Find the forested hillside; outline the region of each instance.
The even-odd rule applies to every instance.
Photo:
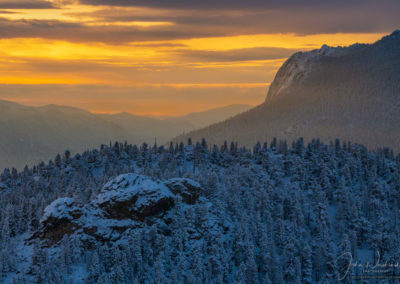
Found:
[[[43,163],[20,171],[6,169],[1,175],[0,194],[0,282],[11,283],[327,283],[343,277],[349,282],[356,275],[363,274],[361,268],[346,270],[350,261],[347,255],[360,262],[395,261],[399,254],[400,157],[387,148],[373,153],[361,145],[337,142],[327,145],[315,140],[305,146],[300,138],[292,144],[275,140],[262,144],[258,143],[251,149],[242,148],[233,143],[226,143],[221,147],[208,145],[206,141],[162,147],[137,146],[119,143],[73,156],[66,152],[47,164]],[[380,275],[395,275],[397,268],[392,267]]]
[[[400,31],[396,31],[372,44],[356,44],[346,47],[332,47],[326,46],[312,51],[295,53],[281,66],[270,87],[264,103],[244,113],[230,119],[179,137],[175,141],[186,141],[188,137],[199,140],[204,137],[211,143],[222,144],[225,140],[238,142],[249,147],[260,141],[275,138],[293,140],[303,137],[307,143],[316,137],[326,143],[337,138],[360,143],[371,149],[390,147],[396,151],[400,150]]]

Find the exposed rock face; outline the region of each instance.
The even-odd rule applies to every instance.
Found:
[[[41,222],[41,229],[32,236],[32,238],[39,238],[49,245],[53,245],[62,239],[64,235],[79,235],[81,239],[89,242],[96,241],[106,242],[120,239],[127,230],[156,224],[160,232],[166,235],[170,233],[168,225],[173,216],[169,216],[172,208],[178,203],[183,207],[188,208],[199,202],[205,202],[199,200],[201,191],[201,185],[193,180],[182,178],[174,178],[166,181],[154,180],[146,176],[134,174],[123,174],[112,180],[103,187],[99,195],[91,202],[85,205],[78,205],[73,198],[61,198],[56,200],[47,207]]]
[[[65,235],[69,235],[73,234],[76,230],[80,228],[79,224],[73,222],[73,220],[79,219],[83,215],[81,208],[74,205],[75,201],[71,198],[60,198],[55,201],[47,207],[46,207],[44,216],[41,223],[43,229],[42,233],[40,237],[42,238],[54,240],[59,240]]]
[[[174,204],[174,196],[165,184],[158,180],[154,181],[147,177],[134,174],[128,174],[120,176],[106,184],[101,192],[97,197],[94,203],[106,213],[107,217],[119,220],[126,219],[142,220],[146,217],[150,217],[169,210]]]
[[[188,204],[192,204],[196,203],[196,202],[200,196],[201,188],[200,184],[189,179],[181,178],[174,178],[165,182],[166,186],[176,195],[177,195],[181,196],[184,202]]]
[[[364,44],[356,44],[346,47],[339,46],[337,47],[332,47],[324,44],[320,49],[316,49],[308,52],[298,52],[291,56],[282,66],[278,71],[270,87],[265,102],[269,103],[282,94],[284,94],[287,88],[295,86],[301,86],[303,80],[307,79],[309,73],[313,71],[327,58],[338,58],[360,52],[369,45]]]

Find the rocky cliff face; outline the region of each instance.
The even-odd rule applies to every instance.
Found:
[[[355,44],[348,47],[332,47],[324,44],[320,49],[313,50],[308,52],[300,52],[296,53],[289,58],[278,71],[269,89],[266,99],[266,103],[270,103],[275,98],[285,91],[285,89],[296,86],[300,86],[302,82],[317,66],[325,58],[337,58],[349,55],[361,51],[369,45],[363,44]]]
[[[122,240],[132,229],[155,226],[158,232],[168,236],[171,232],[169,225],[177,213],[186,214],[196,204],[201,204],[212,213],[212,208],[208,207],[207,199],[202,196],[203,190],[197,182],[184,178],[175,178],[165,181],[155,180],[143,175],[131,174],[123,174],[112,180],[103,187],[100,193],[89,204],[81,205],[71,198],[61,198],[56,200],[47,207],[41,222],[40,230],[33,235],[32,239],[38,238],[48,245],[55,245],[66,235],[75,235],[88,244],[92,244],[99,241],[104,242]],[[200,238],[201,232],[197,229],[187,231],[189,238]],[[210,223],[210,228],[222,225],[215,223]]]

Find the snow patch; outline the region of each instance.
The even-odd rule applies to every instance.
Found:
[[[163,198],[174,197],[173,193],[159,180],[152,180],[148,177],[132,173],[119,176],[105,185],[100,193],[94,203],[100,205],[106,202],[123,202],[128,201],[137,196],[137,199],[135,206],[136,208],[140,208]]]
[[[326,45],[323,45],[320,49],[316,49],[308,52],[300,52],[296,53],[289,58],[282,66],[277,73],[276,77],[272,83],[267,96],[266,101],[269,102],[273,98],[277,96],[290,86],[295,82],[300,83],[305,77],[313,68],[315,63],[322,57],[338,57],[346,55],[351,53],[356,50],[365,45],[359,44],[355,44],[347,47],[340,46],[334,47]]]
[[[51,203],[50,205],[45,208],[44,214],[42,218],[42,220],[52,217],[60,219],[63,218],[71,219],[70,211],[73,209],[73,205],[75,201],[73,198],[69,198],[68,197],[64,198],[60,198]]]

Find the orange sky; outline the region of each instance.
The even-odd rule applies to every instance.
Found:
[[[322,44],[335,45],[347,45],[357,42],[372,43],[390,31],[397,23],[386,20],[391,14],[368,30],[358,27],[372,6],[363,7],[364,16],[353,13],[351,22],[344,14],[339,20],[333,13],[337,7],[320,7],[314,12],[289,6],[279,8],[271,7],[229,7],[219,6],[206,1],[205,5],[209,4],[207,16],[197,7],[185,6],[178,1],[172,1],[172,9],[156,2],[153,6],[117,5],[106,0],[66,1],[12,1],[0,0],[0,99],[7,99],[31,105],[40,105],[52,103],[82,107],[97,112],[115,112],[126,111],[139,114],[176,115],[234,103],[259,104],[264,100],[268,87],[276,71],[286,58],[295,52],[319,48]],[[288,19],[280,27],[275,22],[280,19],[279,15]],[[333,29],[348,20],[350,27]],[[325,17],[316,17],[311,13],[320,13],[325,12]],[[323,23],[319,31],[314,25]],[[305,18],[308,13],[313,19]],[[355,28],[350,26],[353,20]]]

